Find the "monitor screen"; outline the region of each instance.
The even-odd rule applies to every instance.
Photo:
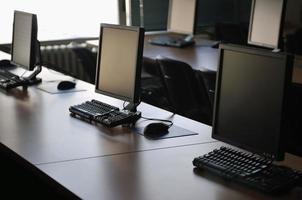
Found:
[[[284,154],[282,139],[284,135],[284,106],[288,87],[291,83],[291,79],[293,60],[290,56],[280,53],[276,54],[269,51],[229,45],[222,45],[220,51],[220,63],[216,87],[213,130],[212,137],[258,154],[266,155],[278,159],[282,159]]]
[[[101,93],[134,103],[138,103],[139,99],[140,77],[143,47],[144,33],[144,29],[137,27],[122,26],[103,24],[101,26],[97,67],[96,88],[97,92]]]
[[[168,25],[168,26],[167,30],[171,32],[186,34],[194,34],[196,13],[196,6],[197,0],[170,0],[169,3]]]
[[[281,35],[281,28],[283,17],[283,12],[285,5],[285,0],[253,0],[250,21],[249,34],[247,43],[270,48],[279,48],[279,43]]]
[[[36,56],[37,34],[37,19],[36,15],[19,11],[15,11],[14,14],[13,32],[12,51],[12,60],[11,58],[12,63],[28,70],[33,70],[35,66]]]

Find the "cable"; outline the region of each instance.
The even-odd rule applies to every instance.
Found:
[[[26,74],[27,70],[23,70],[25,71],[22,73],[23,74],[19,76],[23,78],[23,76]]]
[[[124,100],[123,105],[123,109],[125,109],[126,100],[125,102]]]
[[[170,123],[169,125],[169,129],[173,124],[174,123],[170,120],[165,119],[151,118],[141,116],[142,119],[154,121],[158,121]],[[125,105],[126,101],[124,101],[123,104],[123,109],[125,109]],[[174,112],[172,116],[176,115],[175,114]]]

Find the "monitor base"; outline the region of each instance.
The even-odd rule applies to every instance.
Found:
[[[42,79],[40,78],[35,77],[34,79],[29,79],[28,82],[28,86],[34,85],[38,84],[42,82]]]

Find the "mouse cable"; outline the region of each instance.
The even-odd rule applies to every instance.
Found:
[[[21,78],[25,78],[23,76],[26,74],[27,70],[23,70],[25,71],[20,75]]]
[[[169,126],[170,128],[173,124],[174,123],[170,120],[163,119],[153,118],[149,118],[141,116],[142,119],[154,121],[158,121],[170,123]]]
[[[169,125],[169,129],[173,124],[174,123],[170,120],[162,119],[154,118],[150,118],[141,116],[142,119],[154,121],[158,121],[170,123]],[[123,108],[124,110],[125,106],[126,101],[124,101],[123,104]],[[175,114],[174,112],[173,115]]]

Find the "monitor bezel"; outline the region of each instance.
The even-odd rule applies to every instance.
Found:
[[[266,157],[272,158],[276,160],[283,160],[284,158],[285,150],[286,126],[285,120],[286,116],[286,108],[290,87],[293,68],[293,57],[291,54],[281,53],[274,53],[270,51],[263,49],[248,47],[244,46],[234,45],[221,44],[219,47],[219,66],[217,74],[215,95],[214,106],[212,130],[212,138],[216,139],[221,141],[238,147]],[[222,136],[218,133],[217,129],[218,109],[219,111],[220,99],[221,79],[223,68],[223,60],[224,50],[227,50],[239,52],[251,54],[267,56],[277,58],[285,59],[286,67],[285,75],[284,80],[284,91],[282,103],[282,109],[280,126],[280,130],[278,138],[277,149],[273,149],[273,153],[263,152],[252,147],[246,144],[240,144]]]
[[[282,2],[282,9],[280,17],[279,31],[278,34],[278,41],[276,45],[272,45],[259,42],[252,41],[252,36],[253,26],[255,7],[256,1],[260,1],[258,0],[252,0],[251,10],[249,27],[248,36],[248,44],[257,46],[262,47],[273,49],[281,49],[283,46],[282,36],[284,20],[285,20],[285,16],[286,6],[287,0],[281,0]]]
[[[199,1],[198,0],[194,0],[195,2],[194,1],[195,6],[194,13],[194,17],[193,28],[192,33],[186,32],[178,31],[171,29],[171,18],[172,6],[172,2],[175,0],[169,0],[168,14],[167,27],[167,32],[182,34],[192,35],[196,34],[197,24],[197,17],[198,5]]]
[[[37,15],[35,14],[15,10],[14,13],[13,30],[12,35],[11,54],[11,62],[12,64],[27,70],[32,71],[33,71],[36,65],[36,61],[37,45],[37,31],[38,27],[37,22]],[[25,66],[19,63],[14,61],[14,41],[15,23],[15,19],[16,15],[31,16],[31,34],[30,38],[31,40],[30,45],[30,49],[29,66]]]
[[[95,92],[98,93],[113,97],[122,100],[127,101],[136,105],[140,103],[140,89],[141,75],[142,61],[144,42],[144,28],[140,27],[130,26],[118,25],[108,24],[102,23],[100,26],[100,30],[99,43],[97,57],[96,75],[95,80]],[[106,28],[120,29],[124,30],[135,31],[139,33],[138,42],[137,52],[136,69],[134,91],[133,98],[131,98],[116,94],[101,90],[98,88],[98,84],[100,77],[99,78],[100,63],[102,47],[102,39],[103,29]]]

